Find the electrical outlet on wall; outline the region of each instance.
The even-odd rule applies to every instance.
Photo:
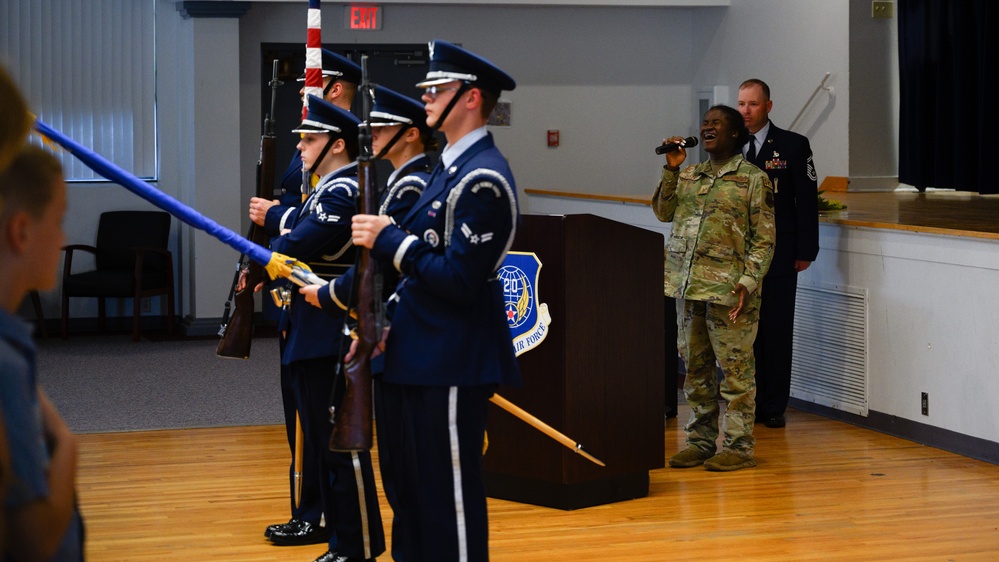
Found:
[[[921,411],[922,415],[927,416],[929,415],[928,410],[929,406],[928,401],[928,393],[922,391],[921,396]]]
[[[872,2],[872,18],[879,18],[890,19],[894,17],[894,2],[890,1],[874,0]]]

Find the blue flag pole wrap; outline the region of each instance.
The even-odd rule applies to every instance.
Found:
[[[128,172],[36,118],[34,127],[42,136],[66,149],[87,166],[105,178],[120,184],[130,191],[185,223],[210,235],[265,267],[271,278],[286,277],[300,285],[327,283],[313,274],[306,265],[294,259],[271,251],[245,238],[225,227]]]

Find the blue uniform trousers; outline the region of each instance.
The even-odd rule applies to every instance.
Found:
[[[330,533],[329,549],[351,558],[372,559],[386,550],[370,452],[355,453],[331,452],[328,447],[333,428],[329,420],[329,406],[335,378],[334,370],[338,360],[334,356],[291,362],[289,366],[291,376],[300,379],[296,397],[302,422],[306,451],[314,453],[316,461],[315,469],[327,528]]]
[[[756,399],[756,410],[758,419],[784,414],[789,401],[791,379],[794,317],[797,283],[797,273],[792,272],[788,274],[767,275],[762,285],[759,326],[759,333],[754,345],[757,390]]]
[[[401,561],[406,559],[403,554],[406,550],[404,546],[405,538],[403,531],[406,526],[398,497],[398,491],[403,484],[399,482],[399,477],[393,453],[401,449],[401,438],[403,434],[402,417],[397,413],[401,411],[401,396],[399,392],[385,392],[381,377],[375,376],[374,380],[373,395],[376,422],[375,427],[379,458],[379,465],[383,491],[393,512],[392,531],[392,560]]]
[[[482,453],[489,399],[496,386],[442,387],[392,384],[381,382],[382,405],[393,405],[379,411],[379,458],[383,482],[393,482],[399,505],[393,523],[393,557],[408,562],[444,562],[461,560],[488,561],[488,527],[486,495],[482,474]]]
[[[295,471],[294,461],[295,455],[297,396],[304,394],[299,388],[300,378],[292,376],[290,366],[282,364],[280,368],[280,382],[287,436],[292,457],[289,469],[290,502],[292,518],[308,522],[315,526],[319,526],[323,512],[319,487],[319,479],[316,473],[318,462],[314,450],[307,446],[303,450],[303,465],[297,468],[301,471],[302,485],[299,506],[295,505],[296,484],[294,475]],[[279,344],[283,353],[285,341],[284,336],[279,336]]]

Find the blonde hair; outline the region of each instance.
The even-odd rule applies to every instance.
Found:
[[[13,81],[2,66],[0,66],[0,149],[0,171],[6,169],[23,146],[31,129],[32,119],[26,102]]]

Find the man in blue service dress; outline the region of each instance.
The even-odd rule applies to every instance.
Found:
[[[808,137],[777,127],[768,117],[772,104],[769,85],[759,79],[748,79],[739,87],[738,108],[751,135],[743,150],[748,160],[766,172],[774,188],[776,240],[772,262],[763,282],[758,334],[754,344],[756,367],[757,397],[756,421],[770,428],[780,428],[786,425],[785,412],[790,396],[794,318],[798,273],[808,268],[819,252],[817,176]]]
[[[306,450],[320,463],[316,469],[329,541],[328,550],[316,562],[351,562],[374,559],[385,547],[370,453],[329,452],[328,447],[332,427],[329,421],[329,402],[335,379],[335,369],[343,354],[342,321],[309,306],[299,294],[293,293],[279,326],[287,335],[282,357],[291,377],[298,379],[295,403],[301,418]],[[349,221],[355,212],[357,139],[359,120],[352,114],[310,95],[308,115],[294,132],[303,134],[298,146],[305,167],[321,178],[315,190],[293,215],[277,224],[269,220],[264,224],[269,233],[277,236],[270,245],[274,251],[303,260],[320,277],[331,280],[351,267],[356,252],[351,243]]]
[[[520,376],[505,315],[503,291],[496,274],[514,238],[519,214],[513,175],[485,125],[501,91],[515,88],[515,80],[490,62],[450,43],[438,40],[430,43],[430,68],[425,80],[416,86],[425,88],[427,124],[443,132],[448,142],[421,198],[397,225],[384,216],[355,215],[352,226],[353,241],[401,273],[385,348],[382,391],[396,407],[378,412],[378,424],[397,434],[378,444],[391,456],[398,485],[397,523],[403,525],[401,550],[392,545],[398,560],[431,562],[488,560],[488,518],[481,460],[488,401],[498,384],[520,385]],[[301,290],[313,293],[325,310],[337,312],[334,293],[341,302],[346,293],[338,282],[327,289],[314,286]]]

